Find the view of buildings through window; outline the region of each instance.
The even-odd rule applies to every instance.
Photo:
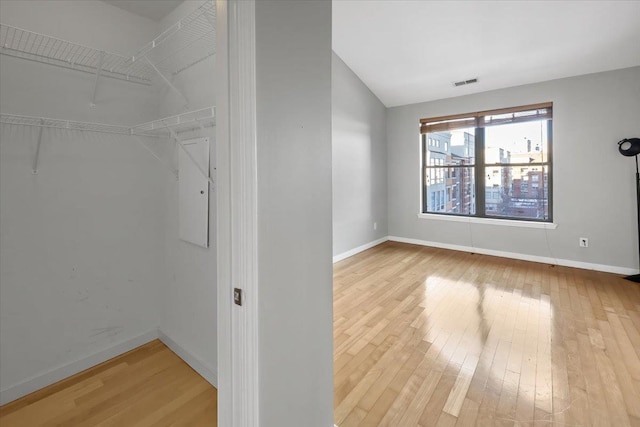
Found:
[[[551,169],[550,146],[551,124],[550,117],[538,120],[539,113],[528,115],[524,112],[481,117],[478,121],[484,126],[459,128],[454,124],[448,124],[447,129],[422,133],[423,155],[423,213],[434,213],[543,221],[550,221],[550,173]],[[467,124],[469,119],[459,120]]]
[[[425,174],[425,183],[427,190],[426,204],[427,212],[450,213],[466,215],[475,214],[475,143],[474,128],[450,131],[430,133],[423,136],[423,144],[426,151]]]

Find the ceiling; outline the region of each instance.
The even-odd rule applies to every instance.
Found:
[[[160,21],[177,7],[184,0],[102,0],[105,2],[122,9],[140,16],[156,21]]]
[[[387,107],[409,104],[566,77],[640,65],[640,1],[414,1],[392,0],[333,0],[333,49]],[[480,83],[458,87],[453,87],[453,82],[478,78]]]

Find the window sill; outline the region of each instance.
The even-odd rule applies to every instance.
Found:
[[[550,229],[557,229],[558,224],[554,223],[540,222],[524,221],[500,219],[457,216],[451,215],[429,214],[420,213],[416,215],[421,219],[438,220],[454,222],[475,223],[479,224],[492,225],[527,228]]]

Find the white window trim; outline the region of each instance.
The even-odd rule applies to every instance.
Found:
[[[525,221],[504,219],[486,218],[440,214],[432,214],[418,213],[417,215],[419,219],[436,220],[440,220],[453,222],[476,223],[478,224],[493,225],[526,228],[549,229],[556,229],[559,225],[556,223]]]

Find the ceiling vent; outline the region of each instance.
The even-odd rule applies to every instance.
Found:
[[[454,81],[454,86],[457,87],[466,85],[471,84],[477,83],[478,81],[477,77],[472,79],[466,80],[455,82]]]

